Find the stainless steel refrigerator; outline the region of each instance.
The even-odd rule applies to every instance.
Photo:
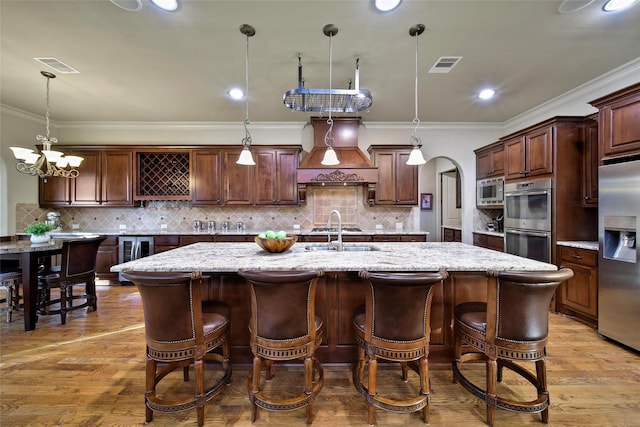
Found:
[[[637,247],[637,233],[640,222],[640,160],[629,161],[601,166],[599,170],[599,238],[598,333],[640,351],[640,266]]]

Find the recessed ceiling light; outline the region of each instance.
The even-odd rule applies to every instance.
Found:
[[[478,95],[479,98],[485,100],[491,99],[495,94],[495,90],[487,88],[480,91]]]
[[[603,7],[603,10],[607,12],[612,12],[619,11],[628,7],[637,2],[637,0],[608,0]]]
[[[179,5],[178,0],[150,0],[152,4],[153,4],[162,9],[166,11],[173,11],[177,10]]]
[[[244,98],[245,96],[245,94],[243,90],[238,88],[233,88],[228,91],[228,95],[233,99],[236,100],[240,100]]]
[[[377,10],[378,10],[382,12],[387,12],[392,10],[396,8],[400,4],[402,0],[374,0],[374,4]]]

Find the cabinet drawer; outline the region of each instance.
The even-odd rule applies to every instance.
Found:
[[[179,245],[180,236],[178,235],[157,235],[154,239],[154,243],[156,247],[161,246],[175,246]]]
[[[596,251],[592,251],[583,249],[573,248],[561,246],[560,249],[560,258],[561,262],[564,261],[578,264],[588,266],[596,267],[598,255]]]

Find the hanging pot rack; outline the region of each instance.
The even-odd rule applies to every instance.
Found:
[[[355,71],[355,82],[354,89],[349,88],[347,89],[325,89],[305,88],[302,73],[301,55],[298,55],[298,87],[288,91],[283,95],[283,101],[286,107],[295,111],[312,112],[351,113],[367,110],[371,107],[373,101],[371,93],[367,90],[359,89],[359,58],[356,58]],[[323,27],[323,33],[329,37],[335,36],[338,32],[338,28],[334,25],[330,24]]]

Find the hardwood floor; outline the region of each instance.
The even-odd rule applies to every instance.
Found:
[[[1,344],[0,379],[0,426],[132,426],[144,424],[144,340],[143,314],[136,287],[107,286],[101,281],[98,286],[98,312],[81,310],[68,314],[66,326],[60,325],[59,316],[40,316],[36,331],[24,332],[22,312],[17,312],[11,324],[0,321]],[[603,339],[591,328],[563,316],[551,315],[550,339],[548,346],[548,374],[551,399],[549,426],[640,426],[640,355]],[[352,384],[349,366],[325,366],[325,384],[315,404],[313,427],[366,426],[366,405]],[[450,365],[430,365],[431,386],[431,426],[484,426],[485,406],[457,384],[453,384]],[[247,366],[234,366],[233,383],[206,407],[205,425],[250,426],[250,407],[246,390]],[[254,426],[306,426],[304,410],[281,413],[271,413],[261,410]],[[392,393],[418,389],[417,376],[413,372],[407,385],[395,381],[400,369],[385,368],[380,386]],[[418,413],[402,415],[376,410],[378,426],[422,426]],[[496,426],[542,425],[539,416],[497,411]],[[152,426],[196,425],[195,410],[175,415],[156,414]],[[530,388],[521,381],[506,374],[504,381],[516,393],[530,394]],[[278,377],[290,382],[297,381],[298,370],[280,366],[275,372]],[[176,384],[182,387],[181,374],[177,372]],[[479,365],[478,376],[483,375]]]

